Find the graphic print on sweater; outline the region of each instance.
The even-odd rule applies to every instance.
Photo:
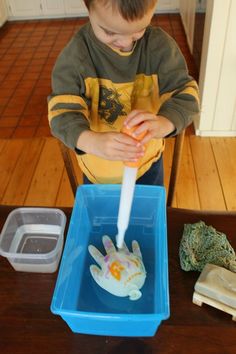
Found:
[[[100,85],[99,102],[99,106],[98,111],[101,118],[105,120],[108,124],[113,124],[116,120],[118,116],[124,116],[127,114],[126,113],[124,109],[124,105],[122,105],[119,99],[120,95],[117,91],[112,89],[113,88],[107,88],[106,86],[102,85],[101,87]]]

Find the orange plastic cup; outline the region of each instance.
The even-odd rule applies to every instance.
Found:
[[[126,128],[128,127],[123,126],[121,130],[121,132],[130,136],[136,140],[139,141],[141,141],[144,137],[146,135],[146,131],[142,133],[141,133],[137,136],[135,136],[135,139],[132,135],[133,131],[138,127],[136,126],[130,128]],[[129,162],[125,161],[124,164],[126,166],[137,168],[138,166],[139,168],[140,160],[133,162]]]

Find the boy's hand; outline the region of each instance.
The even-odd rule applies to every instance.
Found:
[[[108,160],[125,161],[130,161],[134,162],[141,158],[144,154],[144,148],[138,141],[131,137],[127,135],[122,133],[112,132],[108,132],[100,133],[87,130],[81,133],[77,142],[77,148],[78,148],[86,152]]]
[[[146,135],[144,137],[141,141],[142,145],[154,138],[162,138],[166,136],[175,130],[174,124],[164,116],[156,115],[152,113],[142,110],[134,110],[130,112],[124,122],[124,125],[130,128],[136,126],[138,126],[133,133],[133,136],[138,135],[146,131]]]

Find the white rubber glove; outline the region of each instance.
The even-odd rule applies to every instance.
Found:
[[[91,255],[101,268],[95,265],[90,265],[90,271],[94,279],[98,285],[110,293],[117,296],[122,297],[129,296],[130,301],[139,299],[142,295],[140,290],[145,281],[146,273],[142,258],[141,252],[137,241],[132,241],[132,249],[133,253],[129,251],[126,245],[121,249],[117,251],[111,239],[107,236],[103,236],[102,241],[107,254],[104,257],[97,248],[92,245],[89,245],[88,250]]]

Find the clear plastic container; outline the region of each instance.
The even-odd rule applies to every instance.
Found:
[[[52,208],[29,208],[19,208],[15,209],[9,214],[1,233],[0,242],[0,254],[8,259],[13,268],[18,271],[33,272],[51,273],[57,270],[60,259],[63,246],[64,232],[66,221],[66,216],[61,210]]]

